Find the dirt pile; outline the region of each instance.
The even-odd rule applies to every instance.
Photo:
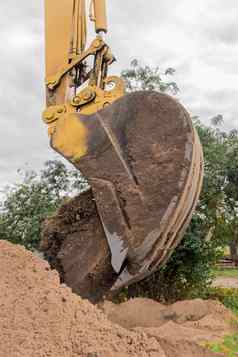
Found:
[[[113,326],[99,310],[88,302],[73,294],[70,289],[60,284],[58,274],[50,270],[48,264],[23,249],[1,241],[0,246],[0,329],[0,357],[35,357],[52,356],[56,357],[63,356],[102,357],[153,356],[152,352],[156,351],[159,357],[161,349],[159,343],[153,338],[148,338],[145,334],[129,332],[118,326]]]
[[[50,269],[47,263],[19,246],[15,246],[0,240],[0,357],[77,357],[163,357],[211,357],[216,355],[199,346],[195,342],[177,341],[173,338],[169,340],[166,336],[161,337],[152,326],[137,327],[137,331],[131,331],[109,321],[103,313],[93,305],[74,294],[64,285],[60,285],[58,274]],[[133,305],[130,301],[128,306]]]
[[[202,342],[219,340],[224,336],[235,331],[231,321],[236,319],[232,313],[228,310],[220,303],[216,301],[198,299],[187,301],[181,301],[169,306],[163,305],[152,300],[143,298],[135,298],[119,305],[114,304],[110,302],[106,302],[100,307],[107,316],[109,320],[125,328],[145,332],[150,336],[166,339],[169,341],[175,341]]]

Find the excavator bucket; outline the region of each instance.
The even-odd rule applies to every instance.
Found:
[[[202,149],[188,113],[176,100],[166,94],[150,91],[144,91],[126,95],[123,81],[115,76],[108,77],[108,68],[115,59],[104,39],[107,30],[106,0],[92,0],[91,18],[95,23],[96,37],[86,50],[86,0],[45,0],[46,16],[46,101],[47,107],[43,114],[43,119],[48,124],[51,146],[81,171],[88,180],[91,187],[94,201],[91,211],[95,213],[95,218],[90,224],[86,222],[69,246],[59,253],[60,267],[64,274],[65,282],[84,297],[95,300],[112,291],[116,291],[148,276],[165,264],[181,240],[197,203],[202,183],[203,169]],[[93,61],[89,62],[89,57],[93,57]]]
[[[51,146],[77,167],[88,180],[92,188],[100,225],[109,248],[111,265],[107,264],[102,278],[109,283],[96,285],[84,283],[93,275],[96,282],[102,274],[101,263],[105,265],[109,251],[103,249],[99,250],[100,242],[95,242],[95,230],[90,234],[82,229],[78,238],[82,245],[72,263],[72,250],[64,255],[64,271],[72,287],[83,296],[93,300],[97,296],[102,296],[111,291],[115,291],[142,279],[153,273],[166,263],[173,251],[178,246],[189,223],[200,193],[203,173],[203,158],[200,142],[187,112],[177,101],[168,95],[155,92],[137,92],[125,96],[106,108],[92,115],[83,115],[79,113],[66,114],[58,120],[51,138]],[[93,266],[92,260],[95,260],[97,267]],[[74,275],[77,267],[78,274]]]

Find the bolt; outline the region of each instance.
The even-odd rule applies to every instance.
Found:
[[[79,96],[75,96],[73,99],[73,104],[75,105],[79,105],[81,101],[81,98]]]
[[[62,114],[64,111],[64,107],[59,107],[61,108],[58,108],[57,112],[58,114]]]
[[[49,81],[47,84],[49,90],[53,90],[56,85],[57,81],[53,80],[55,81],[51,80],[53,81]]]
[[[47,121],[55,119],[54,118],[54,113],[49,111],[45,111],[47,112],[44,112],[43,116]]]
[[[98,39],[97,38],[94,42],[93,46],[96,48],[99,48],[101,44],[101,41]]]
[[[83,93],[83,98],[84,100],[88,100],[91,99],[92,95],[92,92],[88,90]]]

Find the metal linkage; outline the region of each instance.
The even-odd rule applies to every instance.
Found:
[[[43,120],[48,124],[55,121],[65,114],[79,111],[84,114],[91,114],[101,109],[106,105],[111,103],[125,94],[125,90],[122,80],[117,77],[107,77],[108,67],[116,60],[108,46],[104,41],[103,36],[107,31],[106,6],[105,0],[92,0],[90,8],[90,19],[95,22],[95,31],[97,35],[88,48],[85,51],[85,47],[87,36],[86,21],[85,0],[73,0],[72,5],[72,29],[69,46],[68,63],[55,73],[51,74],[46,77],[46,84],[48,96],[54,99],[43,113]],[[90,56],[94,56],[93,63],[93,67],[88,69],[87,61]],[[68,95],[70,87],[74,87],[74,94]],[[112,89],[106,88],[109,83],[113,84]],[[60,113],[61,108],[65,108]],[[61,15],[63,21],[63,12]],[[66,98],[64,102],[61,99]]]

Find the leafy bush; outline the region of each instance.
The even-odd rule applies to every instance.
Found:
[[[234,313],[238,315],[238,289],[234,288],[225,288],[211,287],[205,291],[201,296],[202,297],[206,299],[212,299],[220,301],[223,304],[228,308],[232,310]]]
[[[172,255],[169,261],[162,269],[146,279],[124,290],[118,299],[122,300],[137,296],[150,298],[165,302],[171,303],[180,299],[190,298],[194,298],[206,293],[211,283],[213,276],[213,267],[222,254],[223,250],[217,247],[217,242],[213,240],[207,241],[203,238],[204,234],[203,229],[203,221],[198,214],[195,214],[182,242]]]
[[[233,277],[238,278],[238,269],[236,268],[223,268],[217,267],[214,271],[215,276],[218,277],[229,277],[227,278]]]
[[[7,240],[13,243],[24,245],[28,249],[34,249],[38,247],[40,236],[40,229],[42,221],[48,216],[52,215],[63,201],[65,195],[68,195],[75,190],[80,191],[87,187],[87,183],[77,171],[73,170],[68,170],[64,164],[60,161],[48,161],[39,175],[33,171],[21,173],[22,177],[22,182],[14,185],[6,190],[5,198],[0,205],[0,239]]]

